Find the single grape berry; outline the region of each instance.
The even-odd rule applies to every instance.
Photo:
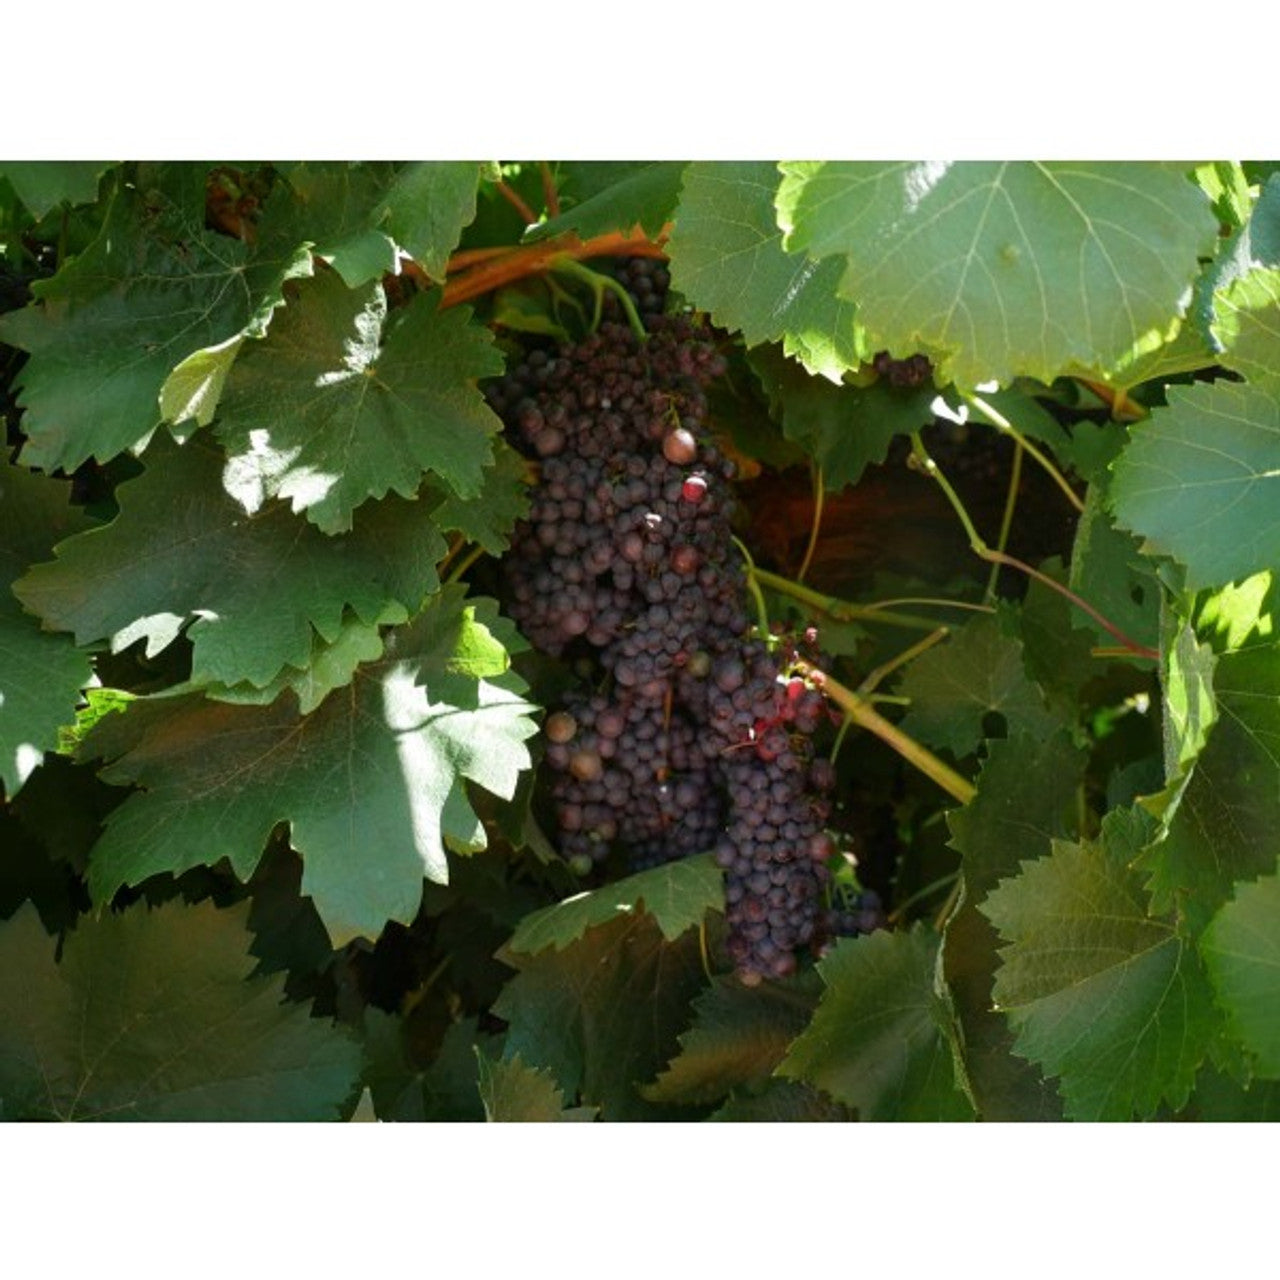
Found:
[[[568,743],[576,735],[578,726],[573,716],[563,711],[557,711],[549,716],[546,723],[546,735],[551,742],[561,744]]]
[[[673,430],[663,439],[662,450],[666,460],[676,465],[686,465],[692,463],[697,456],[697,442],[693,434],[685,428],[681,427]]]

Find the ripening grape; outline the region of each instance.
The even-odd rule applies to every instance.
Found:
[[[521,448],[542,461],[529,512],[504,563],[509,612],[537,647],[587,663],[591,691],[572,694],[547,720],[548,760],[562,855],[581,870],[623,850],[636,868],[711,850],[724,872],[729,952],[744,982],[783,977],[795,970],[797,949],[818,944],[850,923],[824,914],[823,893],[835,845],[824,832],[832,771],[814,758],[808,740],[827,712],[823,696],[800,679],[784,682],[769,646],[750,635],[745,572],[731,537],[733,468],[707,432],[705,386],[724,366],[706,334],[685,317],[663,315],[655,283],[666,274],[633,267],[625,281],[648,319],[649,336],[643,345],[626,325],[606,321],[592,337],[554,351],[535,349],[488,393]]]

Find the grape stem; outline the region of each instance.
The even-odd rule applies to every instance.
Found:
[[[1077,512],[1084,514],[1084,503],[1075,493],[1052,461],[1013,426],[1009,421],[984,399],[974,394],[965,394],[965,400],[996,427],[1016,441],[1048,474]]]
[[[930,631],[937,627],[937,621],[919,616],[893,612],[878,606],[862,606],[823,594],[785,577],[755,566],[747,557],[752,579],[759,584],[796,600],[837,621],[873,621],[909,629]]]
[[[1081,378],[1080,383],[1091,391],[1107,404],[1113,420],[1119,422],[1136,422],[1145,418],[1149,413],[1144,407],[1131,399],[1124,388],[1112,388],[1103,383]]]
[[[758,570],[746,546],[735,536],[730,537],[747,564],[747,584],[756,605],[759,629],[762,637],[767,643],[771,642],[772,636],[765,601],[758,580],[764,571]]]
[[[466,556],[462,558],[450,572],[445,581],[450,584],[458,582],[466,571],[479,559],[485,554],[484,548],[476,545]]]
[[[498,179],[495,185],[497,190],[524,221],[526,227],[537,223],[538,217],[520,195],[502,179]]]
[[[558,193],[550,165],[545,161],[539,161],[539,168],[543,188],[544,198],[548,215],[553,218],[559,216],[561,209]]]
[[[940,759],[879,714],[862,695],[848,688],[827,674],[802,661],[795,664],[798,670],[812,679],[823,691],[854,723],[874,734],[961,804],[968,804],[976,794],[976,787]]]
[[[703,971],[709,981],[714,981],[714,976],[710,962],[707,937],[707,927],[705,916],[699,923],[699,947]]]
[[[991,614],[997,612],[993,606],[985,604],[977,604],[969,602],[930,597],[903,597],[860,606],[869,613],[885,609],[890,609],[900,605],[920,605],[961,610]]]
[[[470,259],[463,252],[450,258],[442,305],[446,307],[468,301],[521,279],[548,271],[554,259],[568,257],[577,260],[606,256],[666,258],[663,242],[670,229],[666,227],[656,241],[641,232],[612,232],[584,241],[572,233],[527,245],[511,246],[498,250],[472,250]],[[427,288],[435,284],[418,263],[406,259],[401,269]]]
[[[960,874],[957,869],[918,890],[897,906],[887,917],[887,922],[891,925],[896,924],[904,915],[908,908],[918,902],[927,898],[937,891],[957,880]]]
[[[825,487],[823,470],[820,464],[814,469],[813,476],[814,508],[809,539],[801,565],[796,575],[796,583],[802,583],[811,565],[818,541],[824,505]]]
[[[604,292],[612,292],[621,304],[633,333],[641,343],[646,342],[648,335],[628,292],[617,280],[584,266],[568,255],[561,255],[551,260],[548,265],[551,271],[560,273],[587,285],[592,291],[594,302],[592,325],[593,332],[598,328],[602,313]]]
[[[896,670],[910,662],[949,636],[951,630],[945,626],[940,626],[932,633],[871,671],[858,687],[858,693],[868,698],[886,677]]]
[[[1006,551],[1021,480],[1022,464],[1025,451],[1021,440],[1017,440],[1011,467],[1009,483],[997,546],[997,550],[1002,554]],[[988,602],[994,601],[1001,565],[993,562],[984,598]]]
[[[911,437],[914,462],[917,467],[939,484],[966,531],[972,551],[980,558],[990,563],[1011,567],[1040,582],[1061,595],[1086,614],[1118,641],[1127,652],[1135,656],[1155,661],[1159,660],[1159,652],[1132,639],[1081,597],[1049,576],[1018,559],[988,547],[977,531],[958,495],[925,447],[918,433],[913,433]]]

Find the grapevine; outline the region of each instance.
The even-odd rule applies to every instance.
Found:
[[[1280,693],[1277,237],[1280,177],[1273,163],[485,162],[2,162],[0,170],[0,1032],[0,1115],[17,1119],[746,1120],[1214,1120],[1275,1115]]]

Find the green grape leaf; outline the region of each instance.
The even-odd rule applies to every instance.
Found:
[[[487,1122],[526,1122],[593,1121],[598,1109],[585,1107],[567,1108],[563,1095],[549,1072],[527,1066],[517,1054],[513,1058],[495,1061],[477,1052],[479,1067],[479,1089]]]
[[[804,1030],[812,1015],[815,1001],[812,995],[795,984],[768,983],[751,990],[733,977],[719,977],[694,1002],[694,1024],[680,1036],[680,1052],[641,1094],[651,1101],[697,1105],[718,1101],[737,1088],[757,1089],[766,1085],[794,1038]]]
[[[136,193],[118,186],[109,199],[103,229],[84,253],[68,261],[53,278],[33,284],[34,304],[0,317],[0,340],[27,350],[31,356],[17,376],[26,442],[21,458],[26,465],[70,471],[92,456],[103,462],[127,449],[140,449],[161,422],[161,391],[172,370],[194,353],[224,344],[260,324],[281,301],[284,280],[310,271],[310,254],[292,244],[268,241],[253,250],[241,242],[204,230],[199,214],[170,202],[161,192]]]
[[[387,163],[345,162],[303,162],[281,166],[280,175],[287,184],[287,195],[267,205],[271,228],[288,226],[295,240],[309,242],[316,257],[330,264],[349,287],[358,288],[397,270],[395,243],[375,213],[394,176],[394,166]]]
[[[1220,358],[1197,312],[1183,320],[1172,334],[1151,333],[1107,371],[1105,381],[1118,390],[1126,392],[1149,381],[1166,381],[1179,375],[1208,368],[1219,362]]]
[[[335,1120],[359,1083],[360,1046],[345,1031],[311,1016],[304,1006],[284,1001],[284,977],[253,978],[244,906],[221,910],[206,902],[191,906],[174,902],[151,911],[140,904],[123,913],[81,919],[54,963],[58,940],[45,934],[30,906],[0,928],[0,1090],[7,1119],[201,1121]]]
[[[349,531],[355,508],[392,490],[406,498],[414,498],[425,474],[434,473],[464,499],[479,494],[484,466],[492,462],[491,438],[502,426],[477,388],[477,379],[500,374],[503,362],[486,329],[470,324],[469,310],[437,311],[432,298],[419,295],[388,329],[386,299],[380,284],[349,291],[332,272],[297,285],[296,294],[265,338],[242,351],[223,391],[215,430],[229,454],[224,485],[249,513],[256,512],[268,497],[282,498],[328,534]]]
[[[1215,321],[1212,331],[1224,349],[1216,361],[1243,374],[1251,383],[1273,394],[1280,390],[1280,270],[1256,268],[1223,288],[1214,298]]]
[[[1162,681],[1163,706],[1162,735],[1165,776],[1171,779],[1179,778],[1200,754],[1206,743],[1210,730],[1217,719],[1217,705],[1213,690],[1213,675],[1217,660],[1210,646],[1198,644],[1195,632],[1189,623],[1183,623],[1170,643],[1165,644],[1165,663]]]
[[[490,555],[501,555],[510,546],[510,536],[517,522],[529,513],[530,463],[498,437],[493,443],[494,461],[484,469],[479,493],[473,498],[462,498],[450,491],[432,511],[432,516],[439,528],[444,532],[458,531],[467,540],[478,544]]]
[[[705,982],[698,936],[689,930],[674,942],[667,942],[649,915],[627,914],[597,926],[563,950],[547,949],[535,956],[503,955],[518,970],[493,1006],[494,1014],[508,1022],[505,1053],[549,1072],[568,1096],[579,1094],[582,1104],[599,1107],[604,1120],[662,1119],[672,1114],[642,1099],[638,1085],[651,1079],[678,1049],[677,1035],[688,1025],[690,1000]]]
[[[534,954],[549,948],[563,949],[582,937],[589,930],[618,917],[634,914],[639,907],[654,921],[664,938],[671,942],[701,923],[709,910],[723,911],[723,876],[708,853],[667,863],[536,911],[521,921],[507,947],[514,953]]]
[[[476,161],[420,161],[404,165],[396,174],[375,212],[375,219],[383,218],[396,243],[414,259],[433,281],[444,281],[448,259],[459,243],[463,230],[475,219],[477,191],[483,167]]]
[[[998,618],[984,614],[965,624],[946,643],[936,646],[913,662],[902,682],[900,692],[912,701],[901,726],[904,732],[935,747],[946,748],[960,758],[973,752],[987,734],[983,718],[992,713],[1003,715],[1009,734],[1020,729],[1037,736],[1051,734],[1058,724],[1045,708],[1042,692],[1025,672],[1021,642],[1005,633]]]
[[[1280,179],[1273,176],[1265,185],[1247,223],[1212,268],[1209,286],[1210,330],[1218,348],[1217,361],[1245,375],[1248,381],[1274,394],[1280,387]]]
[[[712,1122],[794,1123],[831,1122],[848,1122],[856,1118],[851,1111],[819,1090],[797,1082],[774,1079],[759,1093],[736,1093],[720,1108],[707,1118]]]
[[[848,256],[841,292],[858,305],[859,319],[878,344],[901,356],[923,349],[939,368],[939,380],[968,388],[992,379],[1005,385],[1020,374],[1049,383],[1063,373],[1108,371],[1149,335],[1168,336],[1187,307],[1199,259],[1213,248],[1218,228],[1208,198],[1176,163],[1082,163],[1078,162],[927,163],[827,162],[785,163],[776,204],[787,250],[806,250],[811,257]]]
[[[1118,522],[1144,539],[1143,552],[1170,555],[1187,567],[1187,587],[1193,591],[1237,581],[1280,563],[1280,402],[1267,392],[1249,384],[1220,382],[1168,388],[1166,407],[1155,409],[1149,421],[1134,427],[1131,440],[1114,465],[1111,500]]]
[[[826,986],[810,1025],[793,1043],[777,1074],[814,1085],[838,1100],[858,1109],[861,1120],[965,1120],[974,1118],[971,1105],[956,1084],[944,1002],[934,988],[939,938],[920,925],[908,932],[879,931],[854,939],[842,939],[816,966]]]
[[[303,892],[311,897],[336,947],[357,936],[377,937],[388,921],[411,922],[421,904],[424,876],[447,883],[446,835],[471,839],[479,824],[461,787],[464,778],[507,800],[531,760],[524,742],[536,732],[530,703],[476,673],[475,654],[464,637],[475,629],[453,594],[444,593],[414,623],[394,634],[383,662],[359,668],[349,688],[303,717],[291,692],[265,707],[212,702],[192,694],[138,699],[122,714],[106,718],[86,739],[81,755],[105,757],[104,780],[142,786],[111,814],[90,859],[89,882],[95,901],[108,901],[120,886],[228,859],[236,876],[249,879],[276,824],[289,823],[291,843],[304,860]]]
[[[1024,662],[1028,675],[1044,691],[1049,708],[1065,723],[1074,723],[1088,702],[1084,691],[1100,674],[1100,664],[1091,651],[1097,642],[1095,630],[1080,626],[1087,619],[1061,594],[1034,578],[1029,584],[1018,614],[1019,631],[1024,647]],[[1066,583],[1066,574],[1058,558],[1054,557],[1039,566],[1039,571],[1057,582]]]
[[[1280,1081],[1252,1081],[1247,1085],[1243,1085],[1223,1075],[1206,1069],[1199,1075],[1192,1099],[1195,1120],[1213,1123],[1265,1122],[1280,1122]]]
[[[1234,883],[1274,872],[1278,861],[1274,834],[1280,822],[1280,644],[1269,643],[1219,655],[1213,670],[1213,689],[1217,718],[1187,778],[1172,779],[1166,792],[1147,804],[1164,819],[1161,833],[1141,854],[1136,865],[1151,874],[1148,885],[1155,911],[1182,910],[1192,930],[1202,929],[1212,914],[1230,897]]]
[[[501,1050],[501,1039],[479,1031],[476,1017],[464,1018],[449,1025],[433,1061],[424,1069],[411,1065],[405,1017],[384,1012],[369,1004],[363,1010],[365,1053],[365,1067],[362,1078],[369,1087],[377,1117],[383,1121],[481,1122],[486,1118],[479,1090],[479,1069],[481,1057],[491,1057]]]
[[[563,213],[529,229],[524,237],[529,241],[537,241],[572,231],[585,240],[613,232],[629,232],[638,226],[647,236],[656,237],[671,217],[676,206],[685,163],[676,161],[659,161],[641,164],[587,163],[575,165],[571,174],[581,180],[585,198]]]
[[[1049,854],[1053,840],[1073,833],[1079,807],[1079,789],[1083,785],[1087,753],[1073,743],[1070,733],[1063,727],[1048,735],[1018,730],[1005,739],[992,741],[978,778],[976,796],[966,805],[947,813],[952,845],[963,857],[962,867],[970,897],[979,902],[1000,880],[1016,872],[1020,864]]]
[[[1089,485],[1073,545],[1068,586],[1134,641],[1153,649],[1158,644],[1161,591],[1151,560],[1143,555],[1139,540],[1117,527],[1109,511],[1111,477]],[[1114,646],[1116,639],[1081,611],[1076,613],[1080,625],[1094,631],[1098,644]]]
[[[397,246],[418,262],[433,280],[443,280],[448,257],[458,245],[463,229],[474,219],[481,166],[478,162],[434,161],[397,164],[382,162],[305,162],[283,166],[282,172],[289,185],[291,200],[280,207],[297,237],[313,243],[316,255],[330,264],[350,288],[358,288],[399,270]]]
[[[100,177],[113,165],[110,161],[42,161],[28,162],[6,161],[0,164],[0,177],[7,180],[20,200],[38,221],[61,204],[75,205],[91,203],[97,199]]]
[[[1005,1020],[993,1011],[991,997],[998,941],[993,927],[976,907],[1001,879],[1016,872],[1021,862],[1045,856],[1051,851],[1053,838],[1074,835],[1079,792],[1083,784],[1087,755],[1064,728],[1045,738],[1020,732],[992,743],[977,781],[977,794],[968,804],[947,814],[952,846],[962,855],[963,898],[946,925],[943,946],[944,969],[963,1034],[965,1071],[982,1117],[991,1121],[1060,1119],[1062,1105],[1034,1068],[1011,1053],[1012,1037]]]
[[[668,243],[673,285],[724,328],[740,331],[747,346],[778,341],[811,372],[834,380],[873,354],[856,322],[854,306],[836,295],[843,269],[838,261],[814,263],[784,249],[773,207],[779,172],[772,162],[697,162],[686,168],[674,229]]]
[[[435,565],[447,547],[424,505],[388,498],[362,513],[360,528],[341,538],[327,538],[275,502],[248,516],[222,488],[222,455],[198,440],[182,447],[166,442],[151,449],[143,474],[117,487],[120,513],[113,523],[66,540],[58,546],[56,561],[36,566],[16,584],[15,594],[50,627],[73,631],[79,644],[108,639],[116,652],[145,637],[149,655],[167,648],[190,618],[193,682],[269,684],[287,665],[302,671],[312,657],[315,634],[330,642],[338,638],[346,608],[368,625],[393,617],[400,622],[439,586]]]
[[[1108,850],[1110,829],[1104,824],[1102,846],[1055,842],[1053,854],[1026,865],[1018,876],[1002,883],[980,907],[1006,941],[993,992],[998,1007],[1006,1012],[1016,1034],[1015,1051],[1059,1079],[1068,1119],[1094,1121],[1152,1117],[1163,1102],[1176,1109],[1184,1105],[1217,1025],[1208,982],[1196,954],[1167,922],[1148,916],[1146,896],[1118,851]]]
[[[382,626],[400,621],[403,614],[395,607],[387,609],[381,617],[370,624],[350,615],[344,616],[334,640],[326,640],[317,635],[313,638],[311,654],[303,670],[287,667],[263,687],[247,683],[228,685],[216,683],[200,686],[207,697],[226,702],[267,706],[288,688],[297,696],[300,714],[308,715],[334,690],[349,685],[359,665],[376,661],[384,655]]]
[[[1272,875],[1238,887],[1233,900],[1220,910],[1201,939],[1200,948],[1220,1005],[1226,1013],[1229,1026],[1252,1057],[1259,1075],[1280,1080],[1280,877]]]
[[[759,378],[786,437],[800,444],[822,469],[824,486],[831,493],[857,483],[868,465],[884,463],[894,436],[916,432],[935,418],[931,405],[936,395],[934,388],[898,389],[881,380],[865,387],[835,385],[825,379],[811,376],[773,347],[753,351],[747,360]]]
[[[65,636],[42,632],[38,620],[25,613],[9,589],[31,563],[48,558],[56,542],[86,528],[90,522],[69,503],[69,484],[32,473],[0,457],[0,781],[11,800],[41,760],[44,752],[58,746],[60,729],[74,721],[80,692],[93,675],[90,659]]]
[[[1280,599],[1274,594],[1280,586],[1280,575],[1265,571],[1236,584],[1229,585],[1202,597],[1195,623],[1197,634],[1208,640],[1216,652],[1232,651],[1242,649],[1255,642],[1264,642],[1275,637],[1280,618]]]
[[[1239,227],[1247,221],[1253,206],[1249,180],[1241,164],[1236,161],[1217,161],[1198,165],[1194,173],[1195,179],[1212,201],[1214,212],[1220,223],[1230,226]]]

